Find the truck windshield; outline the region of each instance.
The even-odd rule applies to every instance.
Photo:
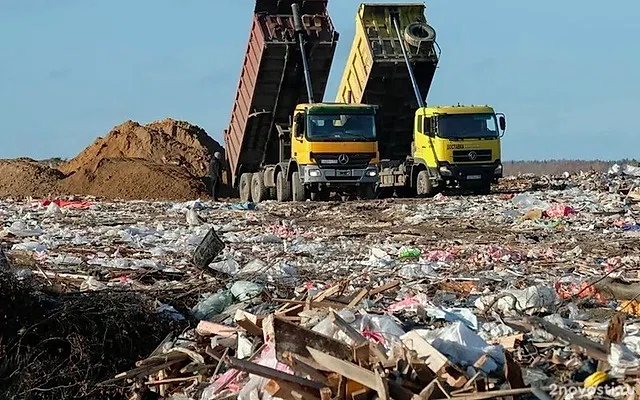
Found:
[[[327,115],[323,114],[313,115],[308,115],[307,132],[307,139],[311,141],[374,141],[376,137],[375,122],[375,118],[373,115],[359,114],[335,114]]]
[[[452,114],[439,116],[438,121],[438,137],[453,139],[478,138],[494,138],[499,136],[495,114]]]

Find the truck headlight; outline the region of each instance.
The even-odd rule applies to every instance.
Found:
[[[321,174],[319,170],[310,170],[309,172],[309,176],[314,177],[319,177]]]
[[[373,177],[377,176],[377,171],[375,170],[368,170],[366,173],[367,176],[372,177]]]
[[[451,170],[447,167],[445,166],[443,166],[439,168],[439,171],[442,176],[451,176],[452,174]]]
[[[503,172],[503,168],[502,164],[499,164],[494,170],[494,174],[501,174]]]

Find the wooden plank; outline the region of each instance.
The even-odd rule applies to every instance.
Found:
[[[625,313],[618,312],[611,317],[608,325],[605,337],[604,344],[610,352],[611,344],[621,344],[624,336],[625,318]],[[602,360],[598,362],[598,371],[604,371],[608,369],[609,365],[607,361],[602,361]]]
[[[313,348],[309,347],[307,349],[315,361],[326,368],[330,369],[343,376],[360,384],[376,391],[380,398],[388,398],[385,388],[379,386],[379,382],[375,373],[360,367],[350,362],[345,361],[324,353]]]
[[[376,295],[392,289],[399,286],[401,282],[396,280],[388,283],[384,285],[371,289],[368,296],[372,297]]]
[[[277,298],[272,301],[288,304],[292,304],[300,306],[306,306],[310,308],[335,308],[340,309],[344,307],[344,304],[336,302],[328,301],[329,300],[318,301],[309,299],[305,300],[297,300],[283,299]]]
[[[446,356],[443,355],[435,348],[425,340],[415,331],[412,331],[402,336],[401,340],[409,349],[417,352],[420,359],[438,376],[446,379],[447,383],[451,386],[457,388],[464,386],[468,379],[461,370],[451,363]]]
[[[366,388],[356,391],[351,393],[351,399],[354,400],[367,400],[369,397],[370,389]]]
[[[387,380],[383,377],[381,369],[379,367],[374,370],[376,382],[377,380],[378,396],[379,400],[390,400],[389,390],[389,386]]]
[[[418,357],[422,359],[426,357],[424,361],[427,366],[434,372],[436,373],[445,367],[449,364],[449,360],[423,338],[415,331],[411,331],[402,336],[401,340],[410,350],[414,350],[418,353]]]
[[[325,387],[325,385],[321,383],[313,381],[293,375],[288,374],[272,368],[267,367],[248,361],[242,360],[232,357],[228,357],[225,361],[229,367],[243,371],[266,378],[271,379],[279,380],[314,389],[319,390]]]
[[[263,332],[262,328],[258,324],[259,320],[256,316],[247,312],[243,310],[237,310],[234,319],[236,324],[247,331],[247,333],[253,336],[263,337]]]
[[[581,349],[590,357],[594,358],[597,360],[607,362],[607,357],[608,351],[607,347],[582,336],[553,324],[538,317],[529,317],[525,320],[532,325],[536,326],[561,339],[568,341],[571,345]]]
[[[286,400],[321,400],[316,390],[311,390],[300,385],[292,384],[294,383],[280,381],[272,379],[265,385],[265,390],[273,397]]]
[[[490,341],[492,344],[496,344],[502,345],[505,349],[510,350],[514,350],[516,341],[521,341],[524,339],[524,335],[522,333],[518,334],[515,334],[507,336],[500,337]]]
[[[327,298],[327,297],[332,296],[341,291],[343,286],[342,283],[337,283],[332,286],[319,293],[316,294],[313,299],[314,302],[321,302]]]
[[[346,308],[353,308],[357,306],[369,293],[369,290],[365,289],[362,289],[349,303]]]
[[[329,387],[329,381],[326,376],[317,369],[310,365],[306,362],[299,356],[295,354],[287,352],[282,356],[287,359],[286,363],[291,369],[297,373],[301,373],[307,375],[314,380],[322,383]]]
[[[353,351],[351,347],[345,343],[322,334],[296,325],[276,316],[269,316],[264,322],[265,337],[272,335],[275,342],[276,353],[279,360],[283,361],[282,355],[286,352],[290,352],[305,357],[311,356],[307,349],[309,347],[320,350],[326,353],[343,360],[353,361]]]
[[[237,333],[237,329],[235,328],[207,321],[200,321],[196,327],[196,331],[199,335],[204,336],[212,336],[217,335],[219,336],[230,337]]]
[[[455,397],[456,400],[483,400],[501,397],[518,395],[525,394],[532,394],[532,388],[523,388],[521,389],[512,389],[498,390],[478,393],[460,396]],[[450,400],[451,398],[444,397],[435,400]]]

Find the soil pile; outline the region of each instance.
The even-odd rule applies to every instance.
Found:
[[[203,179],[199,179],[190,174],[185,168],[176,165],[166,164],[160,164],[138,159],[121,159],[103,158],[95,166],[93,170],[83,169],[71,175],[60,183],[60,190],[65,193],[81,195],[91,195],[105,198],[129,200],[144,199],[159,199],[174,200],[189,199],[206,195],[206,186]]]
[[[159,199],[174,200],[189,199],[206,196],[207,191],[206,178],[210,156],[217,151],[224,152],[223,148],[201,128],[185,121],[166,119],[143,125],[129,120],[111,130],[105,137],[101,137],[70,161],[56,164],[25,159],[0,161],[0,196],[30,196],[39,197],[61,195],[88,195],[114,199]]]
[[[84,170],[94,171],[103,159],[120,159],[124,158],[141,159],[163,165],[176,165],[184,168],[195,177],[204,177],[207,173],[210,155],[217,151],[223,151],[221,146],[215,141],[201,128],[184,121],[165,119],[165,120],[153,122],[143,126],[136,122],[129,120],[117,126],[104,138],[100,137],[90,146],[83,151],[75,158],[60,166],[60,170],[67,174]]]
[[[5,197],[18,197],[27,196],[42,197],[57,191],[57,185],[60,180],[64,178],[64,174],[58,170],[31,159],[17,159],[13,160],[0,160],[0,196]]]

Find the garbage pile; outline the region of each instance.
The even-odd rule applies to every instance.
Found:
[[[604,394],[614,398],[635,398],[640,366],[640,256],[637,245],[640,228],[640,180],[627,169],[618,172],[504,180],[499,192],[488,196],[438,195],[430,199],[392,199],[357,202],[253,203],[171,202],[102,202],[68,199],[0,202],[7,269],[19,279],[37,278],[49,282],[66,295],[127,292],[155,300],[155,309],[146,311],[191,327],[166,332],[138,362],[104,377],[96,388],[128,387],[129,398],[210,399],[390,399],[589,398]]]

